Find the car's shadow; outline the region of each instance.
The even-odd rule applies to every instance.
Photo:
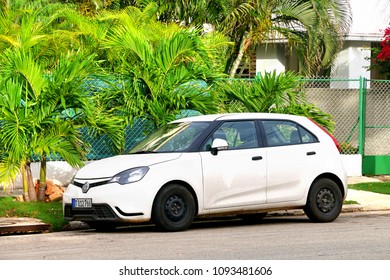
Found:
[[[270,215],[261,220],[255,221],[248,221],[235,217],[212,218],[202,219],[195,219],[191,226],[186,230],[197,230],[217,228],[231,227],[252,226],[257,226],[277,224],[300,223],[310,223],[310,220],[306,216],[300,215],[285,215],[287,216],[282,215],[274,216]],[[89,228],[80,229],[80,231],[87,232],[98,232],[125,233],[130,233],[153,232],[165,232],[160,229],[153,224],[142,224],[140,225],[133,225],[117,227],[116,229],[109,229],[105,230],[103,229],[97,230]]]

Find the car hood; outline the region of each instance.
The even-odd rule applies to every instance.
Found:
[[[89,179],[108,178],[113,176],[125,170],[132,168],[143,166],[149,166],[168,161],[174,160],[180,157],[181,153],[164,153],[160,154],[139,154],[121,155],[103,159],[95,161],[89,163],[78,171],[75,178],[80,179]]]

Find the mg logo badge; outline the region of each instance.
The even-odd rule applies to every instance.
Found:
[[[85,182],[87,183],[84,183],[82,187],[82,191],[83,193],[87,193],[90,187],[89,182]]]

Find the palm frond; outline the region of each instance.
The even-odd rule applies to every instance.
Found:
[[[0,64],[2,68],[1,72],[3,81],[14,80],[24,86],[24,90],[28,98],[25,98],[25,102],[31,101],[29,99],[36,100],[46,85],[46,81],[42,75],[42,69],[40,65],[35,61],[32,54],[21,49],[17,50],[12,50],[8,49],[0,55],[0,61],[3,61]]]

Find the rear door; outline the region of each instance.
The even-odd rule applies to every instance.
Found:
[[[266,202],[266,154],[258,137],[258,127],[254,121],[227,121],[220,126],[206,142],[201,152],[204,189],[204,205],[205,209],[222,209],[226,208],[250,206],[262,204]],[[219,151],[215,156],[210,151],[210,146],[214,138],[224,138],[228,143],[228,149]]]
[[[298,200],[302,198],[313,176],[312,173],[316,168],[319,146],[318,139],[310,132],[295,122],[287,120],[262,120],[262,129],[266,144],[267,164],[267,203],[275,203],[293,201]]]

